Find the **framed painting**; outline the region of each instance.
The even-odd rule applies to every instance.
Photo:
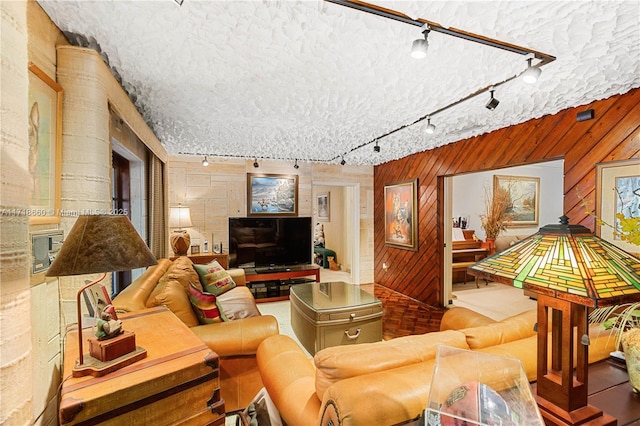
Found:
[[[316,199],[316,203],[317,217],[318,221],[326,221],[326,222],[330,221],[330,196],[329,192],[324,192],[326,193],[321,193],[317,195]]]
[[[298,216],[298,175],[258,174],[247,173],[247,212],[248,216]]]
[[[616,232],[620,227],[620,215],[624,218],[635,218],[640,217],[640,159],[634,159],[596,164],[596,216],[602,220],[606,225],[596,225],[596,234],[626,251],[630,253],[638,253],[638,247],[622,239]]]
[[[398,248],[417,251],[418,247],[417,236],[417,189],[418,179],[397,182],[385,185],[384,190],[385,239],[385,245]]]
[[[61,160],[61,142],[62,88],[53,80],[35,65],[30,62],[29,67],[28,121],[30,186],[29,208],[26,212],[31,224],[60,223]]]
[[[509,193],[510,201],[510,205],[508,211],[512,218],[507,224],[508,227],[526,227],[539,225],[539,197],[540,177],[503,176],[499,175],[494,175],[493,187],[495,192],[497,188],[503,188]]]

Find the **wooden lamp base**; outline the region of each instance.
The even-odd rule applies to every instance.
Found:
[[[73,369],[72,373],[73,377],[82,377],[88,375],[95,377],[99,377],[117,370],[126,366],[134,363],[146,357],[147,353],[146,349],[137,346],[135,351],[110,361],[104,362],[98,360],[87,354],[84,355],[84,363],[81,365],[76,364]]]
[[[191,241],[189,233],[185,231],[174,231],[170,236],[170,245],[173,251],[176,256],[186,256],[191,245]]]
[[[536,400],[541,414],[546,425],[563,426],[574,426],[578,425],[591,426],[617,426],[617,419],[597,408],[591,405],[587,405],[570,412],[565,411],[536,394]]]
[[[87,375],[91,375],[95,377],[99,377],[131,364],[146,357],[146,349],[136,346],[135,341],[135,334],[129,331],[125,331],[116,337],[104,340],[99,340],[94,337],[89,338],[90,352],[83,355],[83,363],[75,365],[72,372],[73,377],[81,377]]]

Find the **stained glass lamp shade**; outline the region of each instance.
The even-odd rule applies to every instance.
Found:
[[[528,238],[471,266],[467,272],[472,275],[510,285],[537,293],[538,313],[537,384],[537,400],[544,418],[554,424],[591,424],[586,419],[594,419],[595,424],[615,424],[615,419],[587,404],[587,379],[588,357],[587,308],[616,305],[640,300],[640,260],[610,243],[595,236],[586,228],[580,225],[569,225],[567,216],[562,216],[560,225],[547,225]],[[573,327],[577,329],[577,336],[584,336],[579,344],[574,341]],[[551,345],[551,357],[546,356]],[[552,315],[549,322],[549,309]]]

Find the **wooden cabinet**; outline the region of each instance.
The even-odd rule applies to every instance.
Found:
[[[78,357],[78,326],[70,327],[66,336],[61,394],[59,409],[59,420],[61,425],[113,425],[136,424],[169,425],[181,424],[208,425],[225,425],[224,400],[220,399],[218,356],[213,352],[181,321],[165,307],[160,307],[120,316],[124,329],[135,333],[136,344],[147,351],[147,357],[132,364],[100,377],[86,376],[73,378],[71,372]],[[85,340],[92,335],[92,328],[85,328],[82,335]],[[91,358],[85,355],[85,362],[91,362]]]
[[[247,286],[251,291],[258,303],[286,300],[289,298],[289,290],[291,286],[315,281],[320,283],[320,266],[313,264],[307,265],[296,265],[289,267],[276,267],[250,268],[245,270]]]

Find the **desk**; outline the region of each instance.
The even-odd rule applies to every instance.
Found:
[[[136,344],[147,350],[147,357],[132,364],[100,377],[87,376],[71,378],[71,373],[78,356],[78,334],[77,325],[69,327],[65,342],[63,374],[64,378],[60,394],[59,419],[61,425],[114,425],[137,424],[168,425],[179,423],[225,425],[224,400],[220,399],[218,356],[207,347],[187,326],[165,307],[158,307],[120,316],[124,330],[135,332]],[[82,330],[85,341],[94,332],[90,326]]]

